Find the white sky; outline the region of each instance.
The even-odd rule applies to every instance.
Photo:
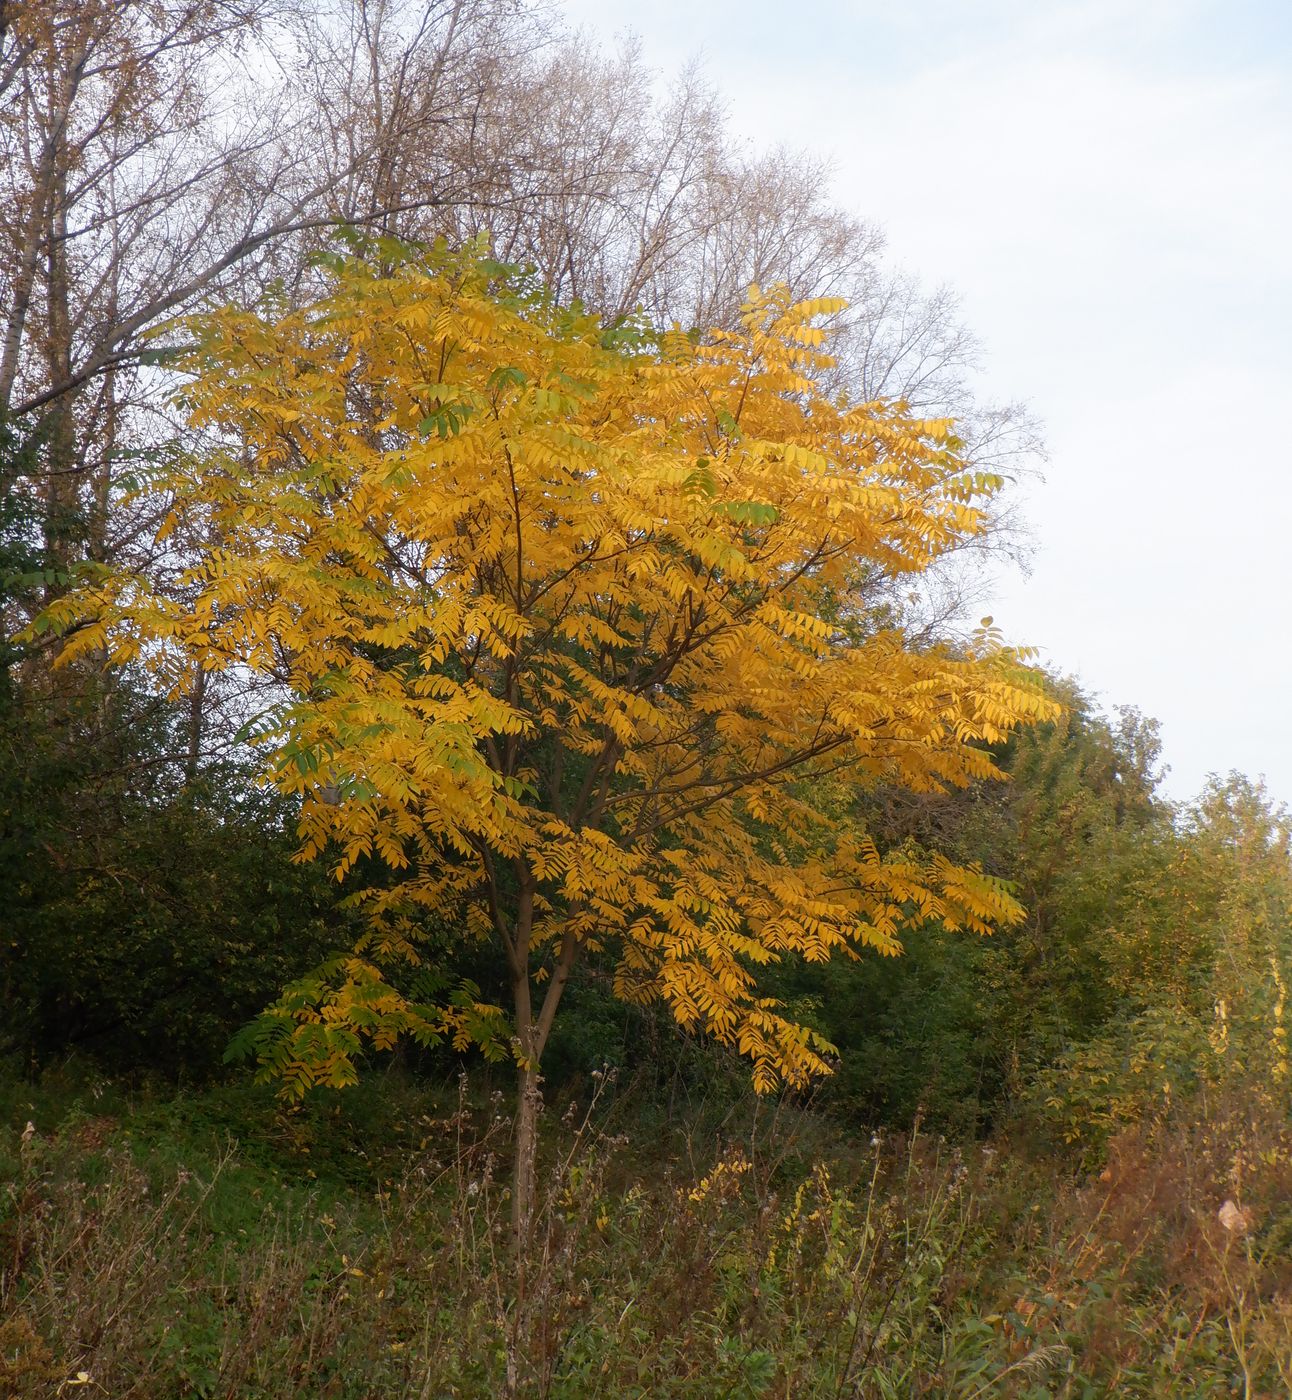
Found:
[[[890,257],[931,284],[947,282],[961,294],[966,321],[986,344],[985,398],[1027,401],[1044,425],[1051,460],[1027,507],[1037,547],[1031,579],[1004,578],[989,609],[1010,640],[1031,644],[1109,704],[1131,703],[1162,720],[1171,796],[1191,796],[1210,771],[1265,774],[1272,796],[1292,803],[1292,539],[1292,0],[801,0],[796,6],[757,0],[566,0],[570,20],[607,39],[629,30],[640,36],[648,61],[666,77],[696,55],[729,104],[732,128],[760,145],[789,144],[833,158],[837,201],[887,229]]]

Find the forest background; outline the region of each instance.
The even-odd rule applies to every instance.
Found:
[[[297,863],[299,801],[258,783],[237,674],[199,672],[180,696],[158,691],[143,670],[54,665],[63,639],[37,621],[102,572],[158,577],[157,531],[174,501],[149,486],[201,447],[172,397],[171,318],[225,304],[284,312],[319,297],[338,230],[463,247],[484,236],[497,262],[530,268],[558,305],[580,304],[607,324],[735,328],[749,286],[786,283],[793,297],[847,299],[831,318],[826,388],[955,421],[971,466],[1010,480],[1037,468],[1041,431],[1020,405],[981,403],[972,392],[976,346],[951,297],[889,270],[879,231],[829,203],[822,168],[795,152],[752,153],[725,128],[719,96],[693,71],[661,90],[632,47],[605,53],[545,11],[509,3],[7,3],[0,7],[0,453],[0,963],[6,1119],[0,1153],[0,1390],[40,1396],[77,1386],[111,1395],[687,1395],[1286,1394],[1292,1382],[1286,985],[1292,960],[1287,816],[1255,782],[1233,774],[1182,806],[1160,796],[1157,727],[1133,708],[1102,714],[1069,678],[1044,677],[1063,715],[1000,739],[992,756],[1010,779],[929,793],[875,781],[839,818],[886,850],[936,851],[1010,883],[1026,917],[986,937],[908,918],[901,957],[773,962],[759,985],[838,1052],[818,1087],[756,1098],[738,1057],[681,1027],[667,1008],[625,1005],[595,955],[576,967],[545,1053],[539,1199],[523,1298],[508,1260],[511,1072],[449,1045],[367,1053],[359,1086],[286,1104],[223,1057],[234,1033],[356,935],[355,912],[322,863]],[[1015,522],[1003,508],[907,588],[876,593],[913,649],[969,645],[983,558],[1018,548]],[[487,947],[449,943],[437,968],[484,1006],[505,1002],[505,976]]]

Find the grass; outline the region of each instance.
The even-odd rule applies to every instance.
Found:
[[[488,1397],[503,1393],[508,1331],[519,1339],[522,1394],[545,1397],[899,1397],[1274,1396],[1292,1393],[1292,1134],[1254,1098],[1198,1122],[1148,1123],[1116,1140],[1101,1171],[1088,1177],[1002,1142],[960,1148],[921,1133],[859,1138],[797,1106],[698,1105],[686,1133],[661,1125],[650,1104],[600,1084],[546,1115],[543,1204],[523,1317],[509,1295],[507,1171],[510,1127],[501,1098],[454,1083],[431,1088],[395,1074],[287,1113],[259,1088],[239,1083],[186,1094],[123,1088],[73,1064],[33,1084],[11,1073],[0,1084],[0,1395],[148,1397]],[[1217,1214],[1226,1199],[1243,1212],[1243,1229],[1227,1231]]]

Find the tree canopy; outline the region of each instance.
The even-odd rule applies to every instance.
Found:
[[[740,1048],[762,1089],[822,1071],[826,1049],[758,989],[758,967],[792,953],[814,961],[865,947],[897,953],[902,927],[926,921],[981,932],[1020,914],[1002,881],[909,844],[883,852],[848,815],[855,795],[880,782],[923,791],[999,776],[986,747],[1056,708],[1018,658],[985,630],[961,646],[909,644],[892,606],[891,580],[920,572],[986,527],[996,479],[966,467],[948,422],[918,419],[898,405],[824,396],[817,382],[831,364],[817,320],[842,309],[836,301],[793,302],[785,288],[752,289],[738,329],[698,337],[598,322],[473,251],[417,250],[386,240],[326,260],[327,290],[311,304],[279,313],[226,308],[189,321],[187,411],[213,445],[165,470],[175,569],[106,573],[50,613],[52,624],[74,627],[65,655],[144,663],[180,692],[202,671],[236,670],[268,686],[274,701],[249,726],[276,786],[300,797],[305,856],[330,855],[338,877],[377,860],[397,874],[357,892],[369,929],[355,950],[286,996],[270,1015],[264,1054],[292,1083],[347,1082],[364,1039],[510,1036],[522,1065],[537,1066],[570,969],[582,949],[612,954],[616,993],[631,1001],[664,1000],[681,1023]],[[428,926],[498,944],[514,992],[514,1023],[462,996],[444,1005],[398,989],[382,969],[423,962]]]

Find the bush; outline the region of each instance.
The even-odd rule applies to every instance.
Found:
[[[40,1058],[80,1048],[113,1065],[200,1076],[215,1071],[232,1032],[276,995],[280,988],[349,936],[334,909],[334,894],[321,870],[293,865],[294,836],[287,804],[254,786],[239,769],[210,765],[190,781],[177,758],[176,715],[122,687],[73,691],[16,692],[0,711],[0,886],[5,889],[5,938],[0,947],[0,1005],[9,1049]]]

